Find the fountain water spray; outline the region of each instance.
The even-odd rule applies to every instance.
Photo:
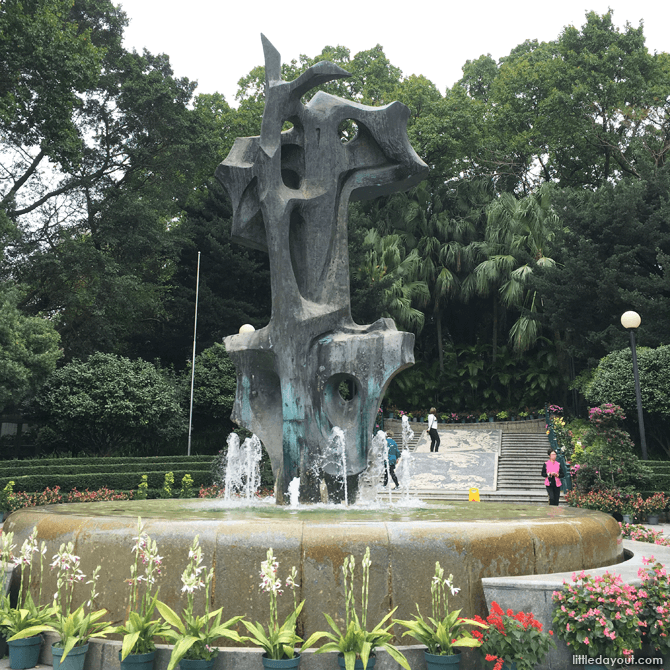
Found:
[[[409,444],[414,436],[414,431],[410,428],[408,417],[403,414],[402,421],[402,452],[399,465],[396,470],[396,474],[400,483],[400,487],[403,492],[403,497],[405,501],[409,501],[409,490],[412,477],[414,473],[414,456],[409,450]]]
[[[328,460],[336,465],[336,468],[340,475],[342,480],[344,491],[344,504],[348,506],[347,468],[345,434],[343,430],[336,426],[332,429],[329,441],[329,446],[327,452],[327,456]]]
[[[260,463],[262,456],[262,446],[260,440],[255,434],[251,437],[245,439],[242,449],[245,457],[245,473],[246,481],[245,492],[247,500],[251,500],[257,491],[260,485]]]
[[[368,455],[367,467],[365,471],[359,475],[359,494],[358,499],[370,502],[374,501],[377,496],[377,491],[381,477],[385,467],[384,455],[384,451],[387,447],[386,435],[384,431],[378,431],[374,436],[370,444]]]
[[[242,482],[240,468],[241,461],[240,456],[240,447],[239,436],[235,433],[230,433],[227,439],[227,447],[228,445],[224,484],[224,500],[230,500],[233,488],[240,490]]]
[[[255,435],[246,439],[240,448],[239,436],[235,433],[231,433],[227,439],[228,448],[224,481],[224,500],[230,500],[234,491],[238,493],[244,489],[246,499],[251,500],[255,495],[260,484],[260,463],[262,455],[262,447],[259,438]]]
[[[297,508],[299,505],[300,481],[300,477],[295,477],[289,484],[288,490],[290,502],[290,506],[293,508]]]
[[[409,449],[409,442],[414,438],[414,432],[409,425],[409,420],[407,416],[403,414],[402,419],[402,446],[403,452]]]
[[[409,502],[410,498],[409,490],[413,474],[414,474],[414,455],[407,449],[403,449],[399,463],[396,469],[396,474],[398,478],[404,501]]]

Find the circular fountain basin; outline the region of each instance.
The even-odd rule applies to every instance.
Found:
[[[430,584],[437,560],[462,591],[449,600],[450,609],[463,609],[462,616],[483,615],[486,607],[481,578],[573,571],[611,565],[623,561],[623,547],[619,526],[612,517],[598,512],[568,507],[436,501],[419,508],[401,507],[387,503],[368,508],[325,506],[290,508],[272,505],[224,507],[221,500],[149,500],[57,505],[15,511],[5,522],[4,531],[13,531],[18,547],[36,525],[39,539],[48,542],[48,560],[64,542],[72,541],[87,576],[100,564],[97,606],[107,608],[113,620],[123,620],[128,606],[128,588],[124,582],[129,577],[138,515],[164,558],[159,598],[178,611],[185,603],[180,577],[188,562],[188,548],[198,534],[207,565],[215,568],[211,602],[214,608],[223,607],[224,620],[237,615],[267,623],[269,597],[259,591],[259,568],[270,546],[279,563],[279,577],[284,580],[294,564],[298,571],[300,587],[297,598],[306,600],[299,630],[304,636],[327,628],[324,611],[341,623],[345,615],[341,567],[346,556],[353,554],[357,562],[356,573],[360,577],[360,562],[368,545],[372,554],[368,623],[374,625],[395,606],[395,618],[410,619],[418,603],[424,615],[431,612]],[[294,605],[290,593],[279,598],[279,616],[285,617]],[[46,570],[42,590],[46,595],[56,592],[55,577]],[[81,584],[74,589],[80,602],[89,599],[88,588]],[[356,601],[360,604],[360,588],[355,588]]]

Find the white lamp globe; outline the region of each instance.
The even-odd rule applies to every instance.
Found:
[[[637,312],[633,311],[628,311],[623,314],[621,318],[621,322],[624,328],[629,329],[633,329],[638,328],[641,322],[641,318]]]
[[[250,333],[255,331],[255,328],[250,324],[243,324],[239,329],[239,333],[241,334]]]

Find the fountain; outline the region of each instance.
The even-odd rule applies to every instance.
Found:
[[[418,508],[390,503],[373,504],[383,465],[384,432],[372,437],[379,401],[394,374],[413,363],[413,335],[397,331],[391,320],[383,319],[366,327],[354,323],[350,315],[346,212],[349,199],[373,197],[410,187],[424,177],[427,168],[411,148],[405,131],[409,110],[399,102],[376,109],[319,92],[305,105],[300,100],[310,89],[348,74],[330,62],[317,62],[293,82],[282,82],[279,53],[263,38],[266,61],[266,104],[260,137],[239,139],[216,173],[229,189],[234,208],[233,233],[235,240],[269,251],[273,299],[271,323],[265,328],[228,337],[225,342],[239,374],[233,419],[259,436],[270,457],[276,481],[276,504],[250,504],[260,442],[230,439],[229,450],[245,468],[229,467],[226,472],[228,495],[236,489],[244,500],[156,500],[57,505],[15,511],[4,524],[19,546],[35,525],[51,556],[63,542],[73,541],[85,572],[102,565],[98,601],[117,621],[124,617],[127,605],[126,580],[139,515],[164,558],[161,599],[175,609],[181,606],[181,576],[194,534],[214,568],[212,607],[223,606],[225,619],[240,613],[253,620],[264,620],[268,603],[258,589],[258,569],[270,546],[281,565],[298,567],[299,598],[306,600],[298,629],[303,636],[327,627],[323,612],[344,621],[340,566],[350,552],[361,558],[367,545],[371,548],[370,621],[378,621],[394,606],[397,618],[410,619],[418,602],[423,612],[430,611],[430,584],[437,559],[450,572],[461,591],[449,604],[469,615],[485,613],[482,578],[587,569],[617,563],[624,557],[617,522],[601,513],[562,507],[435,501]],[[411,429],[403,422],[402,482],[411,478],[411,455],[407,450]],[[356,123],[359,134],[342,144],[337,128],[345,122]],[[322,500],[324,479],[330,500],[339,498],[345,505],[304,505]],[[54,575],[45,575],[44,592],[55,592]],[[280,619],[291,605],[286,598],[280,605]]]

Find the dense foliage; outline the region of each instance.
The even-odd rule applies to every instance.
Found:
[[[642,313],[639,344],[662,349],[668,339],[670,222],[670,54],[647,52],[642,26],[617,28],[611,12],[587,14],[583,27],[567,26],[552,42],[525,41],[497,62],[486,54],[463,65],[463,78],[442,94],[425,76],[406,76],[388,60],[381,45],[354,54],[340,45],[283,65],[283,77],[291,80],[317,61],[332,60],[353,75],[322,88],[363,104],[382,105],[398,99],[410,108],[408,131],[413,146],[431,168],[427,181],[408,192],[350,206],[350,261],[353,316],[361,324],[387,315],[416,336],[416,366],[400,374],[389,390],[388,401],[408,410],[437,406],[440,411],[520,410],[552,401],[568,405],[570,380],[628,342],[618,316],[630,308]],[[240,79],[236,109],[219,94],[197,95],[195,82],[173,76],[168,55],[130,52],[122,46],[126,14],[109,0],[6,0],[0,16],[0,295],[10,306],[0,321],[0,407],[15,408],[35,394],[57,362],[59,337],[64,368],[100,354],[148,360],[186,376],[191,353],[198,251],[201,265],[196,374],[195,438],[227,428],[233,377],[219,342],[245,322],[261,328],[270,318],[268,257],[230,242],[231,203],[212,173],[238,137],[258,134],[263,107],[264,68],[259,66]],[[88,448],[113,449],[131,436],[156,443],[184,431],[189,394],[150,397],[127,382],[119,387],[135,410],[85,441]],[[643,375],[652,437],[667,450],[664,415],[669,395],[660,382],[665,361],[658,353],[658,379]],[[76,412],[55,401],[59,370],[42,392],[39,417],[64,436]],[[618,402],[631,415],[623,362],[609,387],[593,385],[595,403]],[[130,417],[149,401],[153,408],[142,425]],[[350,140],[355,127],[343,125],[342,141]]]
[[[176,385],[152,364],[141,360],[132,360],[112,354],[96,353],[83,362],[76,359],[55,372],[40,390],[35,399],[35,414],[46,419],[55,438],[77,450],[110,455],[125,442],[151,442],[157,439],[165,440],[183,431],[184,418],[179,406]]]

